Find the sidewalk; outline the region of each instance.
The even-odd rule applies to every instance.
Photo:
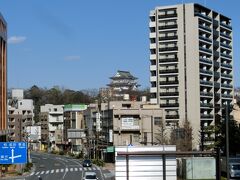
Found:
[[[105,163],[104,167],[102,167],[102,171],[104,175],[105,179],[112,180],[116,179],[115,178],[115,164],[113,163]]]

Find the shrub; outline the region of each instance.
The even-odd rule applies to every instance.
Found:
[[[60,151],[59,154],[60,155],[64,155],[64,151]]]
[[[104,161],[100,159],[94,159],[92,160],[93,164],[97,164],[95,165],[99,166],[103,167],[104,165]]]

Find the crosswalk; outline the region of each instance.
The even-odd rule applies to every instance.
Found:
[[[88,171],[93,171],[100,170],[100,168],[98,167],[81,167],[79,168],[75,167],[75,168],[73,167],[71,168],[66,168],[54,169],[42,171],[36,171],[31,173],[30,176],[37,175],[35,176],[42,175],[46,175],[59,173],[72,172]]]

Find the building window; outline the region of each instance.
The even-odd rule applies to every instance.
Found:
[[[160,117],[154,117],[154,125],[160,126],[161,124],[161,122],[162,118]]]

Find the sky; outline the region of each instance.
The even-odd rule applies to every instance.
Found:
[[[12,1],[6,0],[0,0],[0,12],[4,17],[8,24],[8,88],[22,88],[27,89],[34,85],[44,88],[50,88],[54,86],[77,90],[105,87],[110,81],[109,77],[113,76],[118,70],[123,70],[130,71],[137,79],[142,88],[146,88],[150,86],[149,79],[150,75],[149,68],[149,12],[157,6],[196,2],[207,6],[207,7],[232,18],[233,34],[234,82],[235,86],[240,86],[240,61],[239,43],[240,35],[240,0],[234,0],[140,0],[43,0],[39,1],[27,0]]]

